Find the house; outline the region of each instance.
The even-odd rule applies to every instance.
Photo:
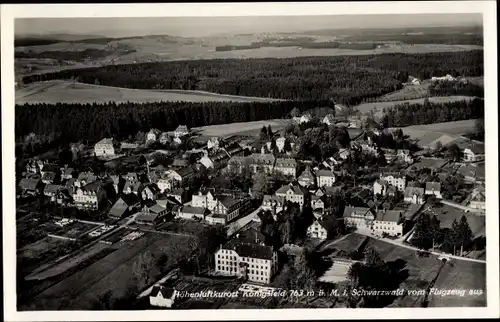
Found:
[[[308,227],[307,231],[307,235],[311,238],[316,238],[322,240],[326,240],[328,237],[329,233],[332,229],[334,224],[334,220],[336,220],[337,219],[329,218],[318,218],[320,219],[315,219],[312,224]]]
[[[172,198],[179,202],[180,204],[184,204],[188,199],[188,193],[185,189],[181,188],[176,188],[166,194],[167,196]]]
[[[75,187],[81,187],[86,185],[97,180],[97,176],[96,176],[91,172],[81,172],[74,183]]]
[[[26,166],[26,172],[30,173],[34,173],[35,174],[39,172],[40,168],[39,168],[37,160],[32,160],[34,159],[27,161]]]
[[[333,186],[336,180],[336,177],[334,173],[330,170],[324,170],[320,169],[315,172],[316,179],[317,181],[317,185],[318,187],[329,186]]]
[[[274,170],[281,173],[286,176],[290,176],[294,178],[296,177],[297,165],[297,163],[295,159],[289,158],[277,158],[275,163]]]
[[[229,154],[224,151],[220,151],[220,152],[210,155],[206,152],[203,157],[199,160],[199,163],[203,165],[206,169],[220,169],[222,168],[226,165],[229,160]]]
[[[249,155],[250,165],[250,169],[251,169],[253,173],[258,173],[262,172],[267,173],[271,173],[273,170],[275,163],[276,160],[273,154],[261,154],[255,153],[250,156]]]
[[[156,184],[149,184],[143,189],[142,190],[141,195],[143,200],[156,200],[161,191],[160,190]]]
[[[279,137],[281,138],[276,139],[276,146],[278,150],[280,153],[284,152],[285,148],[286,140],[288,140],[284,137]]]
[[[380,179],[385,181],[389,184],[397,188],[398,191],[403,191],[406,187],[406,177],[404,174],[400,173],[387,173],[381,172],[380,175]]]
[[[142,186],[141,182],[137,181],[126,181],[126,182],[123,189],[123,193],[126,194],[132,194],[139,195],[139,192]]]
[[[304,206],[305,200],[305,195],[306,195],[302,187],[289,183],[291,184],[285,185],[283,186],[276,191],[275,195],[278,197],[282,197],[287,201],[288,201],[299,204],[301,208]]]
[[[136,215],[135,220],[136,223],[141,224],[154,226],[164,221],[165,217],[168,213],[167,207],[165,208],[156,203],[149,207],[146,206]]]
[[[162,182],[162,186],[161,188],[163,192],[166,189],[172,189],[175,187],[179,186],[184,181],[194,176],[194,171],[192,167],[183,167],[185,168],[167,170],[164,174],[162,181],[163,179],[166,182]],[[160,182],[157,184],[160,185]],[[164,187],[165,189],[162,188]]]
[[[276,214],[281,212],[284,208],[286,199],[282,196],[264,195],[263,200],[263,202],[261,206],[261,209],[265,211],[268,210],[272,212],[270,213]]]
[[[217,199],[213,193],[212,192],[208,192],[204,195],[201,191],[197,193],[199,194],[194,194],[192,197],[191,205],[194,207],[205,208],[209,209],[211,211],[215,208],[217,203]]]
[[[474,144],[464,149],[463,152],[464,161],[469,162],[473,162],[484,161],[485,159],[485,154],[484,145],[478,145]]]
[[[371,229],[373,221],[375,218],[374,214],[370,208],[362,207],[353,207],[347,206],[344,210],[343,218],[344,218],[345,225],[349,227],[353,227],[357,229]]]
[[[43,192],[44,195],[51,198],[52,198],[53,196],[55,201],[55,197],[59,191],[63,189],[63,186],[54,184],[47,184],[44,189]]]
[[[181,158],[176,158],[173,160],[172,167],[177,168],[181,168],[190,166],[189,165],[189,160]]]
[[[102,181],[97,180],[83,186],[76,189],[73,194],[74,205],[78,208],[83,209],[93,209],[95,210],[99,208],[99,204],[104,200],[105,196],[105,190]]]
[[[297,180],[300,186],[307,188],[315,185],[316,181],[316,179],[310,168],[311,167],[306,167],[306,168],[298,178]]]
[[[311,122],[312,118],[311,115],[307,114],[305,114],[301,116],[299,120],[299,124],[303,124],[306,123]]]
[[[23,194],[32,195],[36,195],[40,193],[42,184],[41,180],[37,178],[23,178],[19,183],[18,187],[22,190]]]
[[[174,303],[175,299],[176,299],[177,293],[175,289],[171,287],[162,285],[154,285],[151,292],[149,295],[150,303],[151,306],[171,308]]]
[[[212,214],[205,219],[211,224],[226,224],[232,221],[237,218],[243,213],[250,208],[250,201],[243,199],[236,199],[230,196],[221,196],[217,198],[217,202],[214,208],[211,210]]]
[[[314,195],[312,196],[311,197],[311,207],[315,216],[316,217],[320,217],[324,214],[325,210],[325,207],[324,196],[318,196]]]
[[[159,141],[161,144],[165,144],[171,141],[170,137],[167,132],[163,132],[159,137]]]
[[[174,137],[177,138],[181,138],[190,134],[189,130],[186,125],[179,125],[174,132]]]
[[[122,150],[133,150],[138,148],[139,146],[139,144],[138,143],[122,142],[121,141],[120,148]]]
[[[129,195],[125,195],[119,198],[111,208],[108,213],[108,216],[112,218],[120,219],[125,217],[137,210],[140,205],[140,200],[134,193]]]
[[[403,211],[397,210],[384,210],[386,209],[377,211],[375,219],[373,221],[372,229],[375,234],[380,235],[387,234],[391,236],[403,236]]]
[[[137,182],[139,181],[139,177],[137,173],[133,172],[128,172],[124,177],[125,180],[129,182]]]
[[[56,203],[63,206],[67,206],[71,203],[72,199],[70,192],[66,189],[64,188],[60,190],[59,190],[55,197]]]
[[[185,206],[181,206],[183,207],[180,207],[177,213],[177,217],[184,219],[193,219],[197,218],[203,220],[210,214],[210,212],[207,208],[199,207]]]
[[[471,195],[469,206],[470,208],[484,210],[486,209],[486,205],[485,202],[486,196],[484,187],[481,186],[475,189],[474,189]]]
[[[345,160],[349,158],[351,154],[350,150],[346,148],[343,148],[339,150],[338,154],[341,159]]]
[[[240,241],[236,238],[230,241],[215,252],[215,271],[220,274],[225,275],[243,277],[249,281],[258,283],[269,284],[273,275],[277,271],[278,265],[278,256],[271,246]]]
[[[408,203],[417,204],[423,204],[424,202],[425,191],[424,188],[417,187],[413,186],[409,186],[405,188],[404,195],[404,201]]]
[[[60,169],[61,176],[60,174],[61,180],[67,180],[73,178],[74,169],[69,167],[67,165]]]
[[[115,151],[112,138],[103,138],[103,139],[96,143],[94,147],[94,152],[95,156],[100,157],[106,157],[113,156],[115,155]]]
[[[335,123],[335,119],[333,114],[329,114],[327,115],[323,118],[322,123],[327,125],[328,126],[334,125]]]
[[[213,137],[209,139],[207,143],[207,148],[208,150],[212,150],[217,151],[219,148],[221,144],[221,140],[217,137]]]
[[[120,191],[122,184],[122,178],[118,175],[111,175],[110,178],[113,184],[113,187],[117,195],[118,194],[122,191]]]
[[[396,156],[404,162],[410,164],[414,163],[414,159],[412,155],[411,156],[411,151],[406,149],[401,149],[397,150]]]
[[[433,195],[437,197],[435,198],[442,199],[441,188],[441,183],[439,182],[426,182],[425,191],[425,195]]]
[[[51,184],[55,181],[57,174],[53,172],[46,172],[42,174],[42,178],[41,179],[44,184]]]
[[[146,135],[146,143],[156,142],[160,137],[161,133],[161,131],[157,129],[151,129]]]

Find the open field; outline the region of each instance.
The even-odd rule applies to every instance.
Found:
[[[429,92],[428,88],[430,83],[428,80],[423,80],[420,84],[416,84],[408,85],[399,90],[389,93],[379,98],[378,101],[383,102],[387,102],[408,100],[424,98],[429,96]]]
[[[418,258],[415,251],[378,240],[370,238],[367,247],[372,247],[379,252],[382,258],[386,261],[393,261],[400,259],[405,261],[409,276],[399,287],[410,290],[425,290],[429,285],[431,281],[437,277],[436,283],[434,287],[443,289],[472,288],[480,288],[484,290],[485,286],[486,276],[484,272],[484,264],[476,263],[470,263],[463,261],[452,261],[444,265],[443,269],[440,272],[441,263],[434,254],[427,257]],[[467,296],[463,297],[456,297],[450,296],[437,299],[430,297],[429,306],[476,306],[485,305],[485,298],[480,299],[478,296]],[[419,307],[424,297],[415,295],[408,295],[402,298],[398,298],[391,306],[400,307]],[[472,266],[476,267],[480,270],[472,275],[470,270],[463,270],[464,267],[470,267]],[[443,304],[447,301],[453,304]]]
[[[370,50],[342,49],[329,48],[321,49],[294,47],[264,47],[252,49],[225,51],[216,51],[214,47],[228,45],[249,44],[257,39],[245,38],[240,40],[234,37],[210,38],[198,39],[174,38],[167,36],[150,36],[125,39],[118,39],[99,44],[88,42],[82,44],[77,42],[72,43],[64,42],[40,46],[17,47],[15,51],[23,51],[32,50],[37,52],[50,51],[70,51],[90,49],[106,50],[110,47],[117,48],[126,48],[130,51],[85,61],[79,67],[85,66],[89,67],[113,64],[128,64],[144,62],[186,60],[238,58],[279,58],[321,56],[364,55],[391,53],[421,53],[467,51],[477,49],[482,49],[482,46],[468,45],[422,44],[409,45],[401,44],[391,44],[385,47]],[[21,57],[16,65],[16,73],[22,74],[38,73],[73,68],[74,61],[66,61],[59,63],[55,60],[38,63]]]
[[[167,254],[167,266],[187,255],[185,246],[188,238],[176,236],[169,236],[161,234],[147,234],[138,240],[121,244],[118,250],[77,272],[34,297],[31,302],[24,305],[19,309],[30,309],[34,308],[47,310],[54,309],[87,309],[92,308],[103,294],[110,291],[115,298],[120,298],[127,295],[128,287],[136,285],[132,268],[138,256],[148,251],[157,258],[162,252]],[[151,280],[157,278],[160,273],[156,266],[150,273]]]
[[[175,101],[198,102],[218,101],[225,102],[231,101],[238,102],[271,101],[274,99],[226,95],[200,91],[166,90],[147,90],[131,89],[97,85],[70,82],[57,80],[30,84],[23,88],[16,90],[15,96],[16,104],[34,103],[45,103],[49,104],[64,103],[104,103],[112,101],[117,103],[132,102],[141,103],[163,101]]]
[[[66,238],[76,238],[83,237],[83,235],[99,227],[101,225],[86,223],[76,221],[68,225],[53,233],[53,235],[60,236]]]
[[[285,126],[287,121],[283,119],[276,119],[272,120],[268,120],[248,122],[236,123],[222,124],[218,125],[204,126],[191,129],[201,135],[211,137],[215,136],[220,137],[238,134],[241,135],[258,135],[263,126],[271,125],[273,132],[281,129]]]
[[[485,236],[485,216],[481,216],[471,213],[466,213],[459,209],[446,205],[440,205],[437,207],[433,207],[432,211],[437,217],[440,221],[440,226],[443,228],[451,228],[454,219],[459,222],[462,216],[466,217],[469,225],[473,234],[474,238]]]
[[[55,276],[61,274],[66,271],[76,266],[101,252],[109,247],[108,245],[101,243],[97,243],[86,251],[80,254],[71,257],[53,266],[48,269],[38,273],[33,273],[25,278],[28,280],[35,279],[41,280]]]
[[[481,307],[486,306],[486,265],[482,263],[469,262],[465,261],[454,261],[453,263],[445,265],[436,282],[434,287],[441,290],[449,290],[454,289],[465,290],[465,297],[453,295],[444,296],[434,295],[429,296],[429,307]],[[483,294],[473,295],[469,294],[469,290],[481,290]]]
[[[412,104],[423,104],[425,99],[426,98],[414,98],[416,99],[396,100],[387,101],[379,102],[367,103],[361,104],[355,107],[361,114],[366,114],[373,110],[376,117],[382,117],[382,109],[392,107],[396,105],[407,103]],[[471,100],[475,97],[463,96],[440,96],[436,97],[428,97],[429,102],[434,103],[439,103],[460,101],[467,100]]]
[[[474,130],[476,121],[474,118],[469,120],[465,120],[450,122],[437,123],[422,125],[414,125],[402,128],[405,133],[409,130],[426,131],[430,131],[447,134],[454,135],[461,135]]]
[[[34,243],[25,246],[17,251],[18,273],[21,277],[27,275],[36,269],[60,257],[70,253],[78,248],[81,244],[67,240],[47,237]]]

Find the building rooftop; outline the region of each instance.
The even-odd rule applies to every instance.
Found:
[[[395,222],[399,222],[400,218],[404,215],[404,211],[402,210],[378,210],[375,219],[377,221]]]
[[[172,298],[173,295],[175,290],[174,289],[174,288],[167,286],[160,285],[158,286],[154,286],[149,296],[152,297],[156,297],[159,295],[164,298]]]
[[[426,182],[426,184],[425,189],[429,191],[440,191],[441,189],[441,183],[439,182]]]
[[[294,194],[304,195],[305,194],[303,190],[299,187],[296,185],[292,184],[288,184],[283,186],[276,191],[276,194],[284,194],[288,192],[290,190],[292,190]]]
[[[113,141],[112,138],[104,138],[102,139],[95,144],[97,145],[113,145]]]
[[[357,215],[361,215],[363,216],[368,214],[369,211],[372,216],[371,209],[366,207],[345,207],[343,217],[351,217],[354,212]]]
[[[412,187],[410,186],[405,188],[404,195],[406,197],[413,197],[413,195],[422,196],[425,194],[424,188],[416,187]]]
[[[275,167],[288,167],[295,168],[297,165],[297,163],[295,159],[289,158],[277,158],[276,161]]]
[[[272,247],[268,246],[251,243],[245,243],[240,241],[236,239],[233,239],[227,243],[222,249],[230,249],[235,251],[239,256],[244,257],[255,258],[260,259],[271,260],[273,256],[273,251]]]
[[[315,174],[316,174],[317,177],[335,177],[335,175],[331,170],[321,169],[319,170],[317,170]]]

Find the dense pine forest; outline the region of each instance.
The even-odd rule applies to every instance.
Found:
[[[20,51],[15,51],[15,58],[45,59],[56,59],[63,60],[82,61],[88,59],[97,59],[106,57],[113,54],[117,55],[117,51],[113,51],[89,48],[81,51],[43,51],[39,52],[27,51],[24,52]],[[125,53],[130,53],[135,52],[135,50],[130,50]]]
[[[263,102],[241,103],[221,102],[199,103],[179,102],[129,103],[118,104],[114,103],[100,104],[55,104],[16,105],[15,114],[15,134],[18,139],[32,133],[49,135],[54,132],[70,141],[77,141],[84,140],[97,141],[104,137],[110,136],[121,138],[134,135],[139,131],[149,131],[152,127],[164,131],[174,130],[180,123],[191,127],[238,122],[254,121],[286,117],[295,107],[302,111],[308,110],[319,106],[330,107],[334,106],[333,102],[304,101],[300,102],[280,101],[278,102]]]
[[[22,79],[25,84],[38,81],[61,79],[76,79],[80,82],[138,89],[169,89],[202,90],[225,94],[300,100],[335,100],[339,103],[347,105],[356,105],[366,100],[380,96],[401,88],[406,79],[402,79],[402,75],[409,75],[422,79],[446,75],[470,77],[483,75],[483,51],[472,51],[420,54],[406,54],[398,53],[375,55],[288,58],[284,59],[223,59],[147,63],[123,65],[113,65],[101,67],[67,70],[51,73],[27,76]]]
[[[467,100],[453,102],[441,103],[432,103],[425,99],[424,104],[411,104],[407,103],[394,106],[385,110],[382,120],[382,124],[384,128],[389,127],[401,127],[413,125],[426,124],[483,118],[484,116],[484,100],[477,98],[469,101]]]

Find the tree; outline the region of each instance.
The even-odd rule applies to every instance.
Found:
[[[368,247],[365,252],[365,261],[367,266],[372,267],[377,267],[384,264],[384,262],[381,257],[379,253],[374,249],[372,247]]]
[[[456,246],[458,247],[462,247],[466,250],[470,245],[472,241],[473,235],[465,215],[462,215],[460,221],[457,226],[456,239]]]
[[[274,134],[272,130],[271,125],[268,125],[267,130],[267,135],[269,139],[272,139]]]
[[[457,162],[461,160],[462,156],[462,152],[460,148],[459,148],[457,144],[453,143],[454,144],[449,145],[447,149],[448,151],[448,155],[451,161]]]
[[[269,176],[262,172],[259,172],[252,177],[253,184],[252,187],[252,193],[254,198],[257,199],[262,199],[265,194],[268,194],[270,186],[269,180]]]
[[[268,131],[266,127],[267,126],[263,126],[260,133],[260,140],[263,141],[267,140],[268,136]]]
[[[132,270],[140,285],[144,286],[149,284],[150,280],[150,276],[152,268],[156,265],[156,261],[153,255],[148,250],[144,253],[140,254],[134,262]]]
[[[484,118],[478,118],[480,119],[476,119],[475,124],[475,135],[481,138],[484,137]]]
[[[435,144],[434,149],[435,152],[439,154],[442,150],[443,149],[443,145],[442,145],[441,141],[437,141]]]
[[[147,164],[147,161],[145,156],[143,155],[141,155],[138,160],[138,164],[141,166],[143,166]]]
[[[64,148],[59,154],[59,158],[60,164],[64,165],[69,164],[73,161],[73,154],[71,150],[67,148]]]

